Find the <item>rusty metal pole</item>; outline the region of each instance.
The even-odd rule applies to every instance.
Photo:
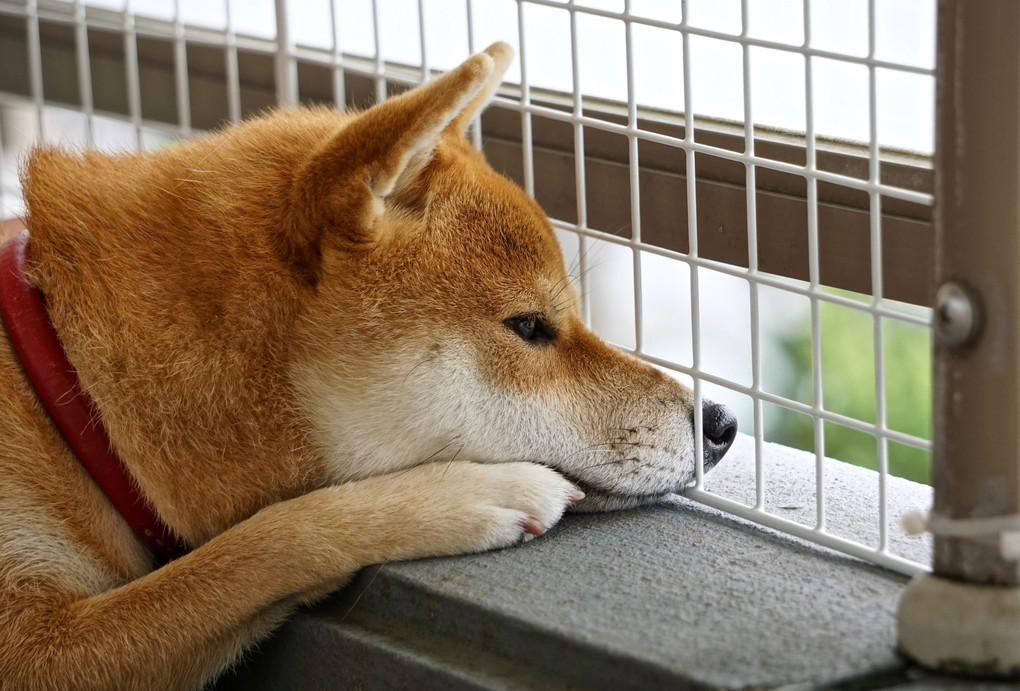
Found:
[[[928,525],[935,536],[933,574],[915,579],[904,592],[899,615],[899,646],[906,655],[932,668],[1013,677],[1020,675],[1020,485],[1020,3],[1015,0],[940,0],[938,14],[936,185],[936,277],[934,368],[934,445],[933,464],[934,506]]]

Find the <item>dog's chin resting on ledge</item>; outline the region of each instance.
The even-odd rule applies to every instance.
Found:
[[[0,340],[0,688],[195,688],[213,679],[296,607],[338,588],[365,564],[508,547],[551,530],[566,509],[593,510],[644,503],[690,484],[695,469],[693,396],[682,384],[596,338],[580,319],[577,294],[546,215],[521,189],[491,169],[463,134],[489,101],[513,55],[505,44],[497,44],[429,83],[355,115],[317,107],[284,110],[154,152],[116,154],[37,147],[26,160],[21,176],[27,206],[23,288],[36,292],[87,402],[92,426],[106,434],[121,478],[139,498],[137,507],[185,549],[164,564],[147,533],[85,468],[91,464],[57,428],[61,402],[48,401],[14,343],[15,323]],[[736,430],[726,408],[706,402],[702,428],[706,468],[722,458]]]

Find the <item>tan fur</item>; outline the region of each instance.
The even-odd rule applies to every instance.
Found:
[[[38,148],[26,164],[24,182],[31,239],[30,277],[45,293],[51,318],[122,459],[159,515],[195,549],[160,569],[71,455],[33,394],[5,338],[0,338],[0,688],[187,688],[202,685],[283,619],[294,605],[341,585],[367,563],[505,547],[551,527],[580,492],[560,472],[583,486],[588,495],[577,508],[609,508],[639,503],[682,487],[694,473],[690,393],[665,375],[599,341],[583,324],[553,231],[537,205],[487,166],[461,135],[493,93],[511,53],[499,43],[441,78],[358,115],[313,108],[284,111],[153,153],[111,155]],[[558,334],[553,344],[526,343],[503,322],[521,314],[541,314]]]

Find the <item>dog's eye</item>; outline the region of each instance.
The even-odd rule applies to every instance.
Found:
[[[553,341],[555,337],[553,330],[539,315],[531,314],[512,317],[504,321],[505,326],[525,341],[537,343],[544,343]]]

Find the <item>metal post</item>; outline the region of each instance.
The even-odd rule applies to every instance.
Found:
[[[297,63],[293,53],[293,44],[289,30],[287,0],[275,0],[275,15],[277,31],[277,49],[275,61],[277,104],[281,106],[292,106],[298,103],[298,84]]]
[[[900,604],[899,643],[904,653],[930,667],[1020,677],[1020,552],[1015,545],[1020,532],[1020,204],[1020,4],[1013,0],[941,0],[939,6],[936,173],[936,276],[934,372],[934,509],[927,526],[935,534],[934,575],[920,577],[909,585]]]

